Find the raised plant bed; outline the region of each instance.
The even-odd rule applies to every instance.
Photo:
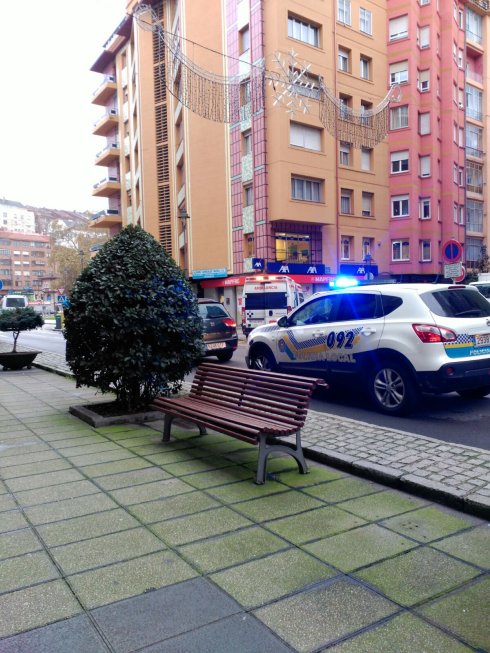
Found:
[[[28,351],[24,352],[0,352],[0,364],[4,370],[19,370],[25,367],[30,369],[33,362],[39,352],[40,351]]]

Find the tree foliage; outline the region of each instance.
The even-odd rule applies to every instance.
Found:
[[[13,347],[12,351],[16,353],[17,340],[21,331],[31,330],[43,326],[44,320],[42,316],[29,306],[25,308],[21,308],[9,309],[0,311],[0,331],[7,332],[12,332],[13,338]]]
[[[81,270],[90,258],[90,248],[94,245],[103,244],[108,238],[108,232],[104,230],[92,230],[88,225],[65,226],[61,221],[54,221],[50,228],[50,263],[57,276],[56,287],[64,287],[64,294],[70,294],[71,289]]]
[[[129,226],[104,245],[81,273],[72,290],[69,308],[66,312],[64,330],[67,342],[67,362],[75,375],[78,386],[85,385],[99,388],[102,393],[114,392],[122,408],[132,411],[146,406],[158,395],[165,392],[175,392],[181,387],[183,378],[191,369],[202,353],[202,322],[198,313],[196,300],[179,267],[151,235],[139,227]]]

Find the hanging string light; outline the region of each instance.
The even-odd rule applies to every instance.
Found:
[[[310,100],[318,101],[320,120],[329,133],[339,140],[349,142],[356,148],[372,148],[384,139],[388,130],[389,103],[401,99],[399,86],[392,87],[384,99],[373,109],[355,110],[348,107],[325,85],[322,78],[313,79],[309,72],[311,64],[298,61],[295,51],[291,51],[286,58],[278,52],[273,56],[276,71],[267,70],[263,62],[247,65],[247,73],[243,75],[221,75],[205,70],[185,55],[180,45],[181,37],[164,30],[151,6],[143,4],[134,9],[133,17],[140,28],[154,32],[158,38],[159,59],[166,62],[161,69],[166,89],[188,109],[204,118],[217,122],[234,123],[245,120],[265,107],[265,83],[268,82],[272,89],[273,105],[283,105],[292,116],[299,111],[306,113],[310,111]],[[233,58],[220,54],[231,61],[236,62]]]

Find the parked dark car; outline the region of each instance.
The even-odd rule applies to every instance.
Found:
[[[221,303],[215,300],[207,298],[199,298],[198,305],[199,313],[204,323],[203,337],[205,348],[204,356],[216,356],[220,362],[225,362],[230,360],[238,345],[238,338],[237,334],[236,323]]]

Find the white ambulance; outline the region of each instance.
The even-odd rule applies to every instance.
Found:
[[[242,331],[246,336],[257,326],[276,322],[281,316],[286,315],[303,302],[304,298],[302,287],[288,276],[278,275],[260,275],[246,278],[243,289],[242,314]]]

